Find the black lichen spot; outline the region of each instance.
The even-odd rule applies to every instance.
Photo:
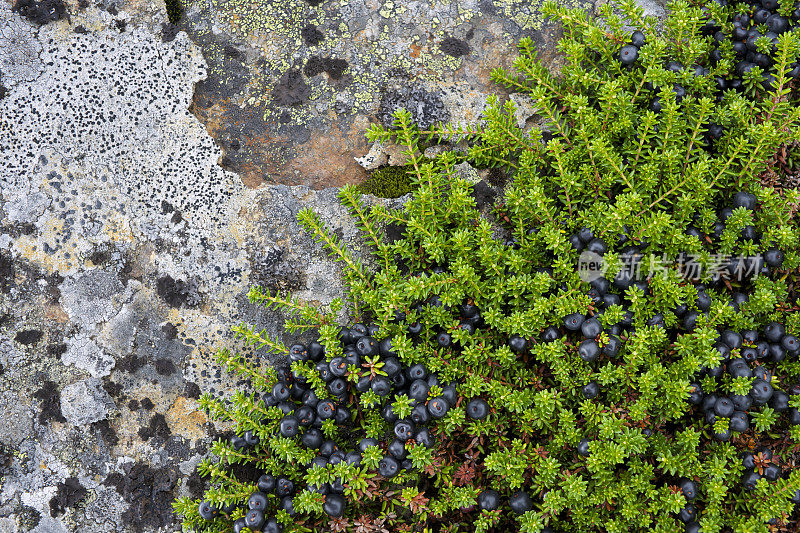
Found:
[[[15,341],[27,346],[29,345],[36,344],[42,339],[43,333],[41,330],[24,330],[18,332],[15,336]]]
[[[168,22],[162,24],[162,28],[161,35],[162,42],[169,42],[173,41],[179,32],[179,28],[174,24]]]
[[[150,439],[165,441],[171,434],[170,430],[163,414],[157,413],[150,420],[149,426],[140,428],[138,434],[142,440],[147,441]]]
[[[446,37],[440,44],[439,48],[446,54],[456,58],[463,56],[469,53],[470,49],[469,44],[465,41],[451,37]]]
[[[107,262],[110,258],[110,249],[106,247],[102,247],[94,250],[88,255],[87,259],[97,266],[102,265]]]
[[[323,0],[306,0],[306,1],[310,6],[315,7],[321,4]]]
[[[167,322],[162,326],[161,330],[164,334],[168,340],[173,340],[177,338],[178,330],[176,326],[170,322]]]
[[[102,386],[110,396],[116,398],[120,397],[123,389],[122,385],[116,382],[109,380],[104,380]]]
[[[115,25],[119,32],[121,33],[125,31],[126,29],[127,23],[125,20],[119,19],[115,21]]]
[[[57,493],[49,502],[51,518],[63,513],[67,509],[75,506],[86,497],[87,491],[79,482],[77,478],[73,477],[69,477],[62,483],[57,483]]]
[[[119,443],[119,439],[117,435],[115,430],[110,426],[110,422],[107,420],[102,420],[92,424],[92,426],[98,429],[102,438],[106,444],[110,446],[114,446]]]
[[[58,344],[52,344],[48,346],[47,351],[48,355],[53,356],[51,357],[59,358],[67,351],[67,347],[65,343],[60,343]]]
[[[177,224],[181,222],[183,220],[181,212],[177,209],[173,214],[170,220],[172,224]]]
[[[188,398],[195,399],[199,399],[201,395],[201,391],[198,385],[195,383],[187,381],[185,385],[184,396]]]
[[[480,209],[487,205],[492,205],[493,201],[497,194],[485,181],[481,181],[474,185],[472,195],[476,202],[477,207]]]
[[[555,138],[555,135],[550,131],[542,129],[541,132],[541,138],[543,143],[546,144],[551,140]]]
[[[224,169],[233,172],[235,167],[233,161],[229,156],[225,155],[220,160],[220,166]]]
[[[321,58],[317,56],[312,56],[307,61],[303,72],[309,77],[313,77],[326,71],[332,80],[339,80],[348,66],[348,64],[346,60],[327,57]]]
[[[339,80],[342,76],[348,65],[347,61],[342,59],[326,58],[326,71],[332,80]]]
[[[493,167],[488,170],[487,179],[490,184],[496,187],[504,187],[506,183],[507,179],[506,173],[501,169],[497,167]]]
[[[384,232],[388,243],[393,243],[402,239],[405,231],[405,224],[395,223],[397,222],[391,222],[385,226]]]
[[[42,0],[38,2],[34,0],[17,0],[12,9],[33,23],[41,26],[53,21],[68,17],[66,6],[62,0]]]
[[[492,0],[482,0],[479,4],[479,8],[482,13],[489,15],[496,15],[498,11]]]
[[[233,45],[226,45],[223,49],[225,56],[230,59],[243,60],[244,58],[244,53]]]
[[[309,77],[315,76],[325,71],[325,61],[321,57],[317,56],[311,56],[307,61],[304,70],[304,74]]]
[[[19,235],[32,235],[37,233],[36,227],[33,223],[27,222],[18,223],[18,227]]]
[[[122,518],[125,523],[135,531],[153,530],[167,526],[175,522],[171,504],[174,498],[173,492],[178,478],[176,470],[172,468],[164,468],[154,469],[145,463],[136,463],[124,465],[124,473],[112,473],[103,481],[104,485],[115,487],[122,497],[129,505],[129,509],[123,513]]]
[[[140,401],[140,403],[141,407],[148,411],[153,409],[154,408],[154,404],[149,398],[145,398]]]
[[[0,441],[0,474],[5,474],[8,470],[11,465],[12,460],[14,456],[13,449],[9,446]]]
[[[282,75],[272,92],[273,99],[278,105],[285,106],[296,106],[304,103],[309,100],[311,92],[310,88],[304,80],[301,72],[297,69],[290,69]]]
[[[0,376],[4,375],[5,371],[4,365],[1,362],[0,364]]]
[[[306,45],[311,46],[315,46],[321,42],[324,38],[324,36],[320,30],[313,24],[309,24],[302,28],[301,32],[301,36],[306,44]]]
[[[169,22],[172,24],[177,24],[181,19],[183,15],[184,10],[183,6],[179,0],[165,0],[165,3]]]
[[[157,279],[156,289],[159,296],[171,307],[176,308],[184,306],[187,307],[196,307],[201,303],[202,299],[195,280],[191,279],[188,281],[174,280],[171,276],[167,275]]]
[[[0,291],[5,292],[9,289],[13,281],[15,272],[12,259],[9,255],[0,253]]]
[[[168,376],[173,374],[176,370],[174,363],[168,359],[159,359],[155,361],[154,366],[156,371],[159,375]]]
[[[474,36],[474,28],[471,28],[465,35],[465,39],[467,40],[471,40]]]
[[[187,487],[189,494],[189,498],[196,499],[202,497],[204,493],[206,487],[206,483],[204,479],[195,471],[190,474],[187,479]]]
[[[8,91],[4,86],[0,84],[0,99],[2,99],[7,95]]]
[[[43,426],[50,420],[54,420],[58,422],[66,422],[60,408],[60,392],[57,385],[53,381],[45,380],[42,384],[41,388],[34,393],[35,398],[42,401],[41,410],[39,417],[39,421]]]
[[[64,280],[63,276],[55,272],[45,278],[47,284],[43,291],[43,295],[47,296],[52,304],[58,304],[61,297],[59,286]]]
[[[139,357],[135,354],[131,354],[118,360],[115,366],[116,369],[122,371],[122,372],[133,373],[135,372],[146,364],[146,359],[143,357]]]
[[[127,405],[129,410],[132,411],[137,411],[140,407],[140,405],[139,401],[135,399],[131,399],[128,403]]]
[[[249,482],[254,483],[258,480],[260,476],[264,474],[264,470],[255,466],[250,463],[246,464],[237,464],[231,465],[228,469],[229,474],[245,483]]]
[[[162,200],[161,204],[161,208],[162,214],[166,214],[170,213],[174,211],[174,208],[171,203],[165,200]]]
[[[118,276],[123,285],[127,287],[128,281],[133,278],[134,270],[134,263],[129,257],[125,257],[122,267],[119,271]],[[136,276],[136,279],[141,279],[141,276]]]

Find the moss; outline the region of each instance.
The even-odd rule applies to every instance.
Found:
[[[383,198],[396,198],[411,192],[412,188],[411,178],[409,173],[412,169],[411,165],[403,166],[387,166],[376,169],[371,172],[365,181],[358,185],[359,191],[366,194],[371,194]]]

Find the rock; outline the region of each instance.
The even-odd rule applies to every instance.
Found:
[[[514,116],[517,122],[517,126],[521,129],[525,128],[527,120],[536,114],[536,105],[533,99],[529,95],[520,93],[513,93],[508,97],[516,106]]]
[[[481,181],[481,177],[479,176],[478,171],[467,162],[464,162],[454,166],[455,172],[456,170],[456,175],[474,185]]]
[[[34,417],[31,408],[20,401],[20,397],[19,393],[9,389],[9,391],[0,391],[0,427],[2,427],[2,442],[6,443],[17,444],[30,436]]]
[[[373,170],[385,165],[388,161],[388,157],[381,142],[377,141],[370,147],[369,153],[361,157],[356,157],[355,159],[365,170]]]
[[[100,379],[90,378],[65,386],[61,393],[61,411],[68,423],[78,426],[84,426],[105,419],[110,410],[117,408],[113,401],[106,391],[102,388]]]
[[[9,517],[0,518],[0,533],[17,533],[18,529],[16,523],[14,519]]]
[[[85,332],[82,331],[67,339],[67,350],[61,355],[61,361],[66,365],[74,365],[78,368],[86,371],[92,376],[96,378],[103,377],[109,375],[116,362],[114,357],[106,352]]]
[[[395,119],[393,113],[402,108],[410,113],[412,124],[416,124],[421,129],[427,129],[436,123],[446,123],[451,117],[442,100],[440,92],[427,90],[420,82],[411,84],[404,84],[386,91],[379,105],[378,118],[385,127],[392,128]]]

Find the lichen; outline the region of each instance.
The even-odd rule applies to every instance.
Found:
[[[169,22],[172,24],[176,24],[180,21],[183,16],[184,10],[183,6],[179,0],[165,0],[165,3]]]

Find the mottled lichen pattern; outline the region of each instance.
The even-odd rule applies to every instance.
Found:
[[[43,67],[40,57],[41,45],[35,37],[35,26],[21,17],[12,15],[10,4],[0,2],[0,21],[4,21],[0,26],[0,40],[3,44],[0,48],[0,74],[3,86],[8,90],[21,82],[33,81],[41,74]]]
[[[281,336],[282,317],[249,304],[245,294],[252,283],[261,283],[273,290],[291,289],[301,298],[322,306],[343,295],[337,267],[295,221],[298,210],[310,205],[359,252],[358,232],[332,190],[314,191],[304,187],[270,187],[254,191],[243,186],[239,176],[220,167],[222,153],[190,110],[196,85],[210,75],[203,51],[181,32],[167,40],[148,16],[90,7],[71,11],[71,17],[38,27],[12,13],[1,0],[0,49],[6,53],[19,43],[8,40],[23,34],[33,55],[23,57],[42,72],[7,78],[9,93],[0,100],[0,307],[0,443],[4,451],[0,474],[0,529],[15,531],[151,531],[173,523],[169,500],[192,489],[185,479],[208,450],[209,432],[217,431],[197,409],[200,392],[229,393],[234,387],[247,387],[214,364],[213,351],[224,346],[246,352],[256,364],[271,365],[276,356],[235,343],[229,327],[243,321]],[[142,488],[154,479],[152,472],[169,474],[156,493]],[[223,62],[220,70],[248,78],[248,73]],[[233,58],[235,51],[222,46],[221,53]]]
[[[498,89],[489,81],[492,68],[507,65],[514,59],[513,43],[525,36],[532,36],[548,58],[555,55],[551,45],[556,35],[540,14],[541,3],[516,0],[421,1],[369,0],[333,0],[322,2],[299,0],[214,0],[188,2],[185,27],[208,56],[218,56],[213,42],[232,42],[243,52],[241,64],[248,69],[248,81],[229,71],[227,75],[220,73],[215,87],[204,87],[198,92],[204,97],[194,110],[225,152],[225,161],[251,187],[265,182],[296,183],[317,187],[362,181],[367,174],[352,162],[369,148],[353,139],[362,133],[351,124],[375,119],[386,100],[410,87],[441,94],[447,116],[458,122],[474,123],[480,119],[488,94]],[[317,168],[310,173],[299,170],[312,150],[316,150]],[[567,0],[570,5],[584,5],[591,11],[593,5],[583,0]],[[324,143],[307,132],[327,135]]]

